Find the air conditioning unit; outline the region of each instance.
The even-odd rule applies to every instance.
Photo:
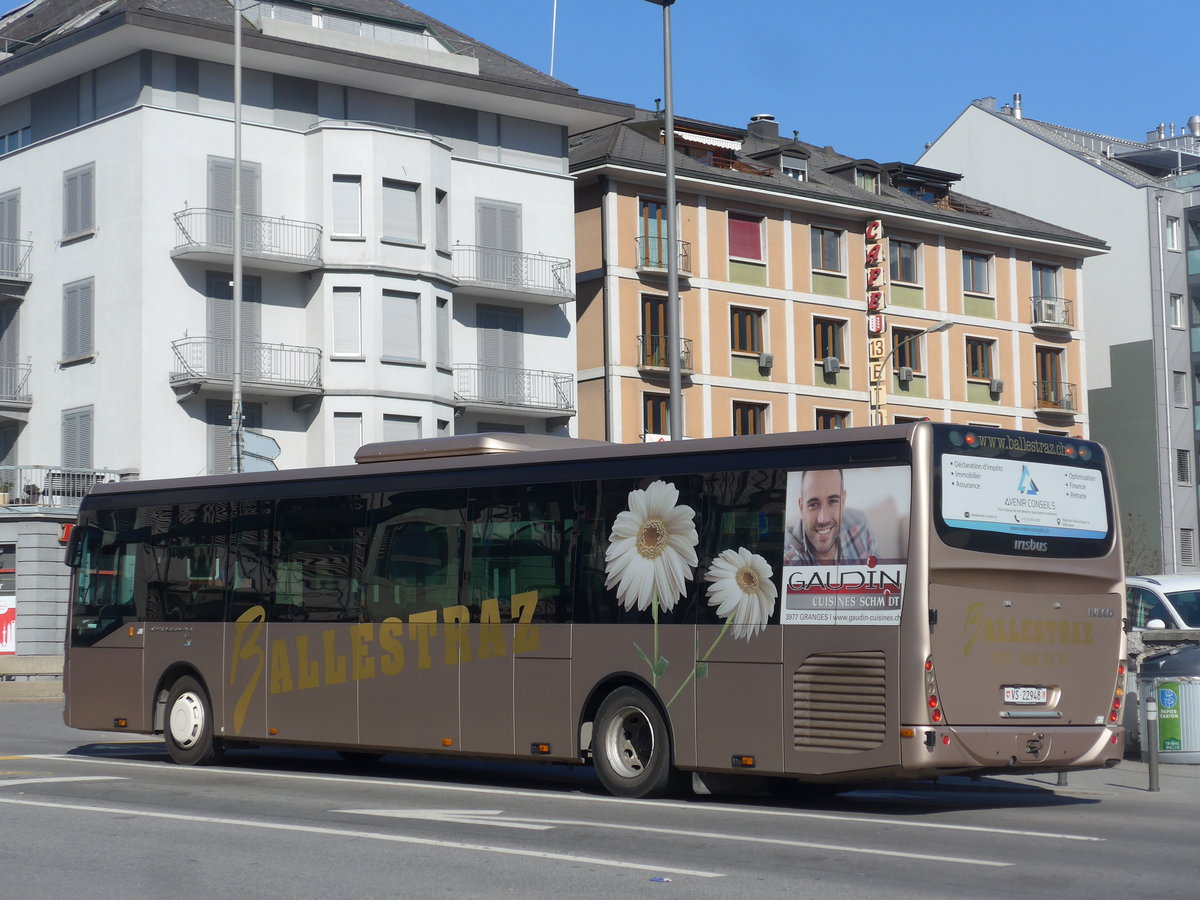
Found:
[[[826,375],[835,375],[840,373],[841,369],[841,362],[839,358],[835,356],[831,356],[823,358],[823,370]]]
[[[760,368],[769,369],[773,367],[774,360],[773,353],[767,352],[760,352],[758,360],[758,364]]]
[[[912,367],[908,366],[901,366],[898,370],[898,378],[899,382],[904,383],[911,382],[913,379],[914,371]]]
[[[1002,379],[994,378],[990,382],[990,393],[998,395],[1004,392],[1004,382]]]
[[[1039,322],[1047,324],[1061,325],[1066,324],[1065,315],[1065,308],[1061,300],[1057,298],[1041,298],[1038,319]]]

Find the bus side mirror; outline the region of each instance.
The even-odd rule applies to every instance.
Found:
[[[81,563],[83,540],[85,533],[95,531],[94,526],[77,526],[71,529],[65,553],[65,563],[68,567],[77,568]]]

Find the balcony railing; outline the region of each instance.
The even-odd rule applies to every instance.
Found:
[[[32,248],[32,241],[26,240],[0,240],[0,280],[25,281],[31,281],[31,273],[29,267],[29,258]]]
[[[9,404],[31,404],[32,400],[29,390],[28,384],[31,368],[31,363],[20,363],[14,364],[0,365],[0,403]]]
[[[456,245],[453,249],[454,275],[460,282],[499,289],[504,292],[531,293],[547,295],[561,302],[573,299],[574,290],[571,259],[515,251],[469,245]]]
[[[0,506],[78,507],[80,501],[95,484],[136,479],[136,474],[104,469],[80,468],[35,465],[31,466],[0,466]]]
[[[246,382],[295,389],[307,393],[318,392],[322,389],[321,372],[321,352],[319,348],[247,341],[243,343],[242,362],[242,377]],[[202,336],[184,338],[172,342],[175,364],[171,377],[172,384],[195,383],[206,381],[231,381],[233,372],[233,340]]]
[[[1070,329],[1074,327],[1073,314],[1073,306],[1071,301],[1060,297],[1036,296],[1031,298],[1032,308],[1032,324],[1057,328]]]
[[[254,259],[275,260],[301,268],[317,268],[321,262],[321,226],[314,223],[258,215],[242,214],[242,254]],[[234,220],[232,212],[206,208],[191,208],[174,213],[177,235],[173,256],[200,253],[231,255],[233,251],[233,230]]]
[[[458,402],[555,411],[568,415],[574,411],[574,390],[575,378],[573,374],[529,369],[493,366],[481,364],[455,365],[455,397]]]
[[[1072,413],[1077,411],[1076,384],[1047,381],[1035,381],[1035,408],[1039,410],[1046,410]]]
[[[643,334],[638,336],[639,368],[666,369],[670,368],[669,341],[667,335],[653,334]],[[692,339],[679,339],[681,371],[688,372],[693,371],[692,362]]]
[[[666,272],[669,263],[668,242],[664,236],[638,236],[637,241],[637,269]],[[691,274],[690,243],[677,239],[678,255],[678,267],[680,274]]]

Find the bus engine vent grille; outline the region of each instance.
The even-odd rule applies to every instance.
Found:
[[[809,656],[795,672],[793,678],[793,713],[794,745],[796,749],[841,752],[867,751],[881,746],[885,737],[886,715],[885,654],[881,651],[816,654]]]

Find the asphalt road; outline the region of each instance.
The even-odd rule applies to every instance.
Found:
[[[187,768],[168,763],[162,742],[66,729],[54,703],[0,703],[0,896],[10,900],[86,896],[88,900],[140,897],[270,898],[593,897],[727,898],[732,897],[1079,897],[1194,896],[1197,890],[1195,843],[1200,767],[1163,765],[1160,793],[1148,792],[1146,766],[1128,762],[1113,770],[1073,774],[1064,788],[1053,775],[960,779],[855,791],[832,799],[783,802],[765,794],[635,801],[606,797],[588,770],[437,762],[396,756],[368,765],[349,765],[328,752],[248,751],[230,754],[219,767]]]

